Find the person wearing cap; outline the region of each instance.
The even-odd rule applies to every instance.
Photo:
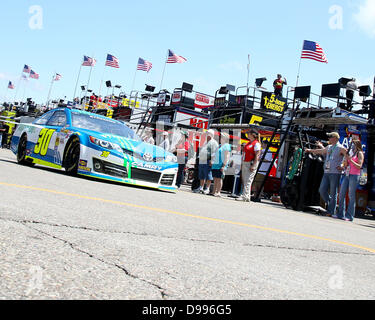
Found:
[[[335,215],[336,211],[337,203],[338,191],[343,168],[342,165],[344,157],[347,151],[339,142],[340,136],[337,132],[332,132],[327,134],[329,140],[329,144],[326,148],[320,143],[318,143],[318,149],[305,149],[305,152],[323,156],[325,157],[324,170],[323,178],[322,179],[319,190],[321,196],[326,205],[327,216]]]
[[[162,134],[162,142],[158,145],[161,147],[166,151],[169,151],[170,148],[169,135],[167,131],[164,131]]]
[[[274,94],[277,96],[283,97],[282,96],[283,86],[286,85],[287,85],[287,81],[285,77],[282,80],[282,76],[283,75],[279,74],[277,75],[277,79],[275,79],[273,83],[274,90]]]
[[[200,186],[196,189],[193,190],[194,193],[198,193],[209,194],[211,184],[213,179],[212,172],[212,159],[216,152],[219,146],[217,142],[214,138],[215,134],[214,130],[211,129],[207,131],[206,139],[206,143],[201,149],[199,153],[199,160],[198,173],[200,182]],[[206,188],[204,189],[205,184]]]

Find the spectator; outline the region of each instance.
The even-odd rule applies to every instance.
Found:
[[[254,193],[261,192],[260,188],[263,182],[269,169],[271,163],[273,159],[272,152],[271,153],[269,149],[268,150],[263,161],[260,166],[258,173],[255,177],[254,182]],[[262,159],[268,144],[265,138],[262,142],[261,147],[261,152],[259,158],[260,159]]]
[[[142,140],[146,143],[148,143],[154,145],[155,143],[154,139],[153,138],[152,129],[150,128],[146,128],[145,133],[142,138]]]
[[[279,74],[277,75],[277,79],[274,80],[273,85],[274,89],[274,93],[276,96],[280,96],[282,97],[283,86],[286,85],[287,85],[287,81],[285,77],[282,80],[282,76],[283,75]]]
[[[0,129],[1,141],[0,148],[2,148],[6,147],[7,143],[8,135],[8,126],[4,124],[6,123],[0,122]]]
[[[318,143],[318,149],[305,149],[305,153],[319,154],[325,156],[324,172],[319,191],[321,196],[323,200],[326,204],[327,216],[331,216],[336,213],[337,199],[339,185],[342,172],[342,166],[343,158],[346,154],[346,150],[339,142],[340,137],[337,132],[333,132],[328,134],[329,144],[325,149],[319,141]]]
[[[172,152],[177,156],[178,162],[178,169],[176,183],[177,188],[180,188],[184,180],[184,172],[186,164],[188,160],[190,144],[188,140],[188,133],[184,131],[183,131],[180,138]]]
[[[169,135],[167,131],[164,131],[162,135],[162,141],[159,146],[163,148],[165,151],[169,151],[170,148]]]
[[[250,129],[248,136],[249,140],[244,149],[242,164],[241,176],[243,185],[243,191],[242,196],[235,200],[240,201],[251,202],[251,193],[252,185],[258,165],[261,148],[261,144],[259,142],[259,135],[258,131],[254,129]]]
[[[359,182],[360,175],[364,160],[364,155],[361,142],[360,140],[353,140],[354,148],[353,156],[349,156],[349,151],[345,154],[344,166],[347,170],[346,169],[346,174],[341,184],[339,198],[339,205],[338,214],[331,217],[342,219],[346,221],[353,221],[355,215],[356,199],[356,193]],[[346,211],[346,195],[349,190],[349,203]]]
[[[227,169],[229,161],[231,149],[232,149],[229,143],[229,135],[226,133],[221,133],[221,144],[220,148],[216,152],[213,160],[212,169],[212,173],[214,181],[214,186],[213,195],[216,197],[221,197],[221,190],[223,185],[223,181],[225,176],[225,170]]]
[[[196,193],[201,192],[205,194],[209,194],[210,190],[211,183],[213,179],[212,172],[212,159],[216,152],[218,148],[218,144],[214,138],[215,132],[211,129],[207,131],[207,142],[202,148],[199,153],[199,165],[198,170],[199,174],[200,186],[192,191]],[[206,188],[204,189],[205,184]]]
[[[357,83],[356,85],[356,80],[355,78],[351,78],[353,79],[347,83],[346,88],[347,107],[347,110],[351,112],[353,99],[354,97],[354,93],[358,88]]]

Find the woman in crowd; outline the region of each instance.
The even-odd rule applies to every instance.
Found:
[[[223,181],[225,176],[225,170],[227,169],[229,161],[231,149],[231,145],[229,143],[230,138],[228,133],[221,133],[220,137],[221,139],[221,144],[219,149],[217,150],[213,160],[212,169],[212,174],[214,181],[214,186],[213,195],[217,197],[221,197],[221,190],[223,185]]]
[[[257,170],[261,149],[261,145],[259,142],[260,139],[258,131],[254,129],[250,129],[248,135],[249,141],[245,146],[243,155],[242,164],[241,176],[243,184],[243,195],[235,200],[240,201],[251,202],[251,194],[252,184]]]
[[[352,157],[348,154],[350,150],[346,153],[344,161],[344,169],[346,170],[346,174],[343,179],[341,184],[339,196],[339,207],[338,214],[333,216],[334,218],[338,218],[342,219],[346,221],[353,221],[355,215],[356,197],[356,192],[359,182],[361,171],[363,165],[364,159],[364,155],[361,142],[360,140],[353,140],[353,144],[354,148]],[[346,203],[346,195],[349,190],[349,203],[345,211]]]

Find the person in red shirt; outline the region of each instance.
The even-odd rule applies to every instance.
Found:
[[[178,169],[176,183],[177,188],[181,188],[180,187],[184,180],[184,172],[186,164],[188,160],[189,153],[190,143],[188,140],[188,136],[189,136],[187,132],[182,132],[181,138],[180,139],[173,150],[173,153],[177,156],[178,164]]]
[[[274,88],[274,94],[282,97],[282,92],[284,84],[285,85],[287,85],[287,81],[285,77],[282,80],[282,75],[278,73],[276,81],[275,79],[273,84]]]
[[[241,176],[242,181],[243,185],[243,195],[235,200],[240,201],[251,202],[251,195],[252,183],[254,179],[256,171],[258,166],[261,149],[261,145],[259,142],[259,135],[258,131],[254,129],[250,129],[248,135],[249,141],[244,148],[242,163]]]

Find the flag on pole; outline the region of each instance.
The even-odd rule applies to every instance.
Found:
[[[82,66],[91,66],[91,67],[95,66],[96,62],[96,60],[87,56],[84,56],[84,60],[82,64]]]
[[[174,54],[169,48],[168,53],[167,63],[183,63],[187,61],[188,60],[183,57],[178,55]]]
[[[316,42],[310,41],[305,40],[303,46],[301,58],[304,59],[311,59],[319,62],[328,63],[328,61],[323,51],[323,50]]]
[[[30,78],[37,79],[39,79],[39,74],[38,74],[32,70],[30,72]]]
[[[119,60],[115,57],[113,55],[107,54],[107,57],[105,65],[106,66],[117,68],[119,68]]]
[[[24,65],[23,71],[24,73],[28,73],[28,75],[31,71],[31,69],[28,65]]]
[[[152,63],[141,58],[139,58],[137,66],[137,70],[145,71],[149,72],[150,71],[152,67]]]
[[[63,77],[59,74],[57,72],[54,78],[54,81],[58,81]]]
[[[15,88],[12,82],[10,80],[8,84],[8,89],[14,89]]]

